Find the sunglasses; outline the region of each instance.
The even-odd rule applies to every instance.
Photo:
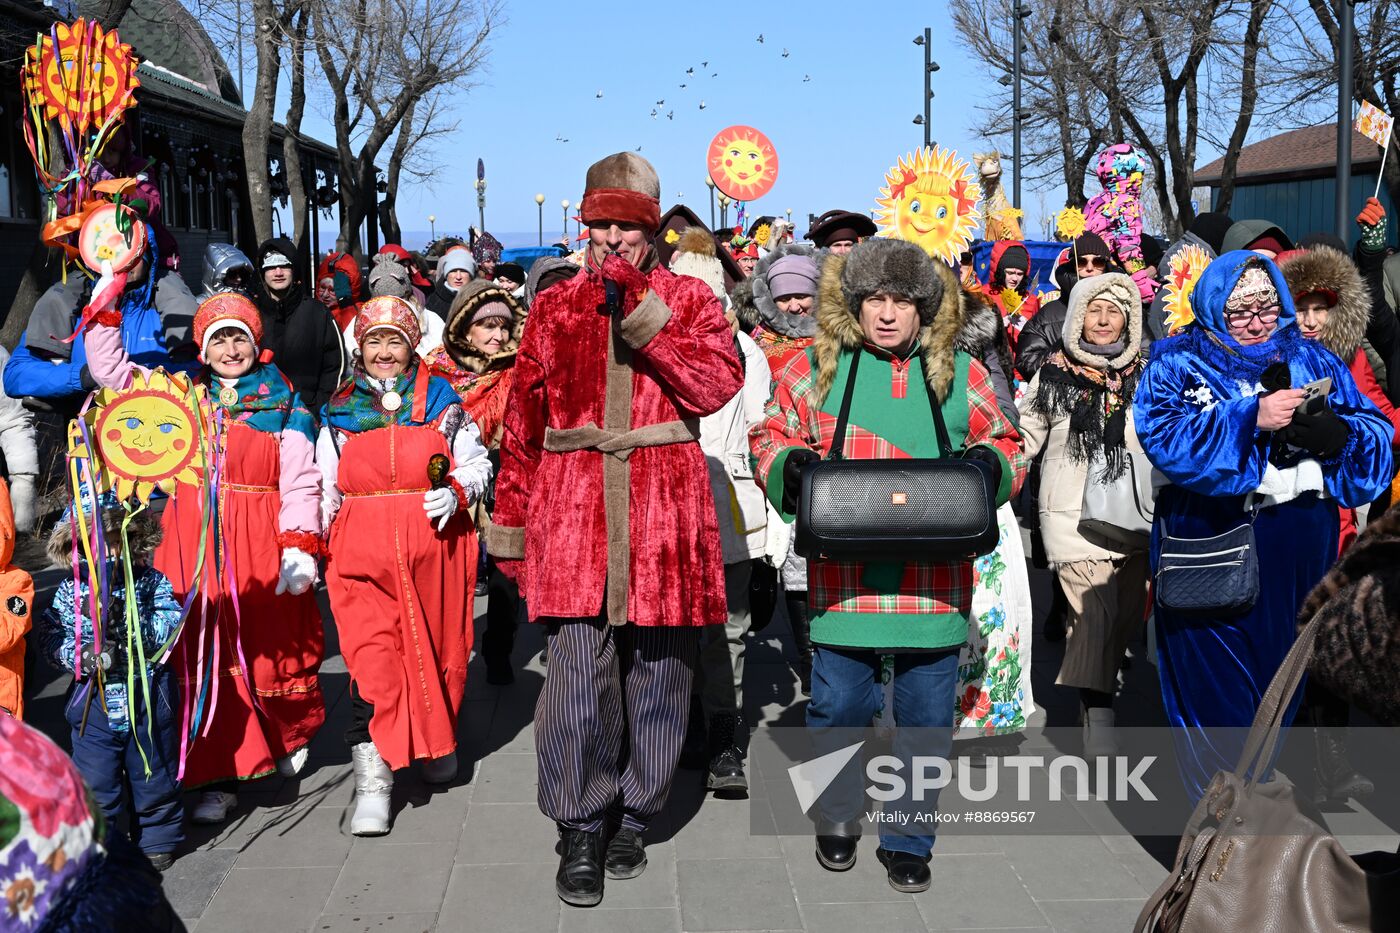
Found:
[[[1092,269],[1107,270],[1107,262],[1106,258],[1097,256],[1081,256],[1078,260],[1078,269]]]

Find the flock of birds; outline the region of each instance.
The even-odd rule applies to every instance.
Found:
[[[655,120],[663,116],[669,121],[675,121],[675,105],[666,110],[666,98],[662,97],[656,100],[650,111],[650,117]],[[685,70],[686,81],[679,83],[679,90],[688,90],[698,71],[694,65]],[[699,66],[701,76],[710,69],[710,61],[702,61]],[[556,142],[567,143],[571,140],[559,132],[556,136]],[[790,49],[783,47],[781,53],[781,58],[786,59],[790,58]],[[707,101],[702,97],[698,103],[698,110],[707,109]],[[761,33],[756,37],[757,44],[766,44],[765,36]],[[595,99],[600,100],[604,98],[604,89],[597,89]],[[803,74],[802,83],[811,83],[810,74]],[[719,71],[709,72],[709,78],[713,79],[719,77]],[[637,146],[635,151],[641,152],[642,146]]]

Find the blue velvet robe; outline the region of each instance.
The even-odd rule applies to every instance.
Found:
[[[1253,254],[1238,250],[1221,256],[1205,270],[1190,297],[1196,321],[1179,335],[1157,342],[1134,400],[1134,420],[1148,459],[1172,483],[1158,495],[1150,556],[1155,574],[1162,536],[1204,537],[1225,532],[1245,519],[1245,496],[1259,487],[1275,447],[1272,433],[1257,429],[1259,376],[1271,362],[1286,360],[1294,388],[1326,376],[1333,380],[1327,403],[1351,429],[1346,447],[1337,457],[1321,462],[1326,496],[1307,492],[1292,501],[1260,510],[1254,526],[1260,564],[1260,594],[1253,609],[1243,616],[1215,619],[1182,616],[1154,606],[1163,701],[1175,735],[1179,765],[1189,795],[1198,800],[1216,770],[1233,770],[1262,695],[1294,640],[1296,616],[1303,599],[1337,557],[1339,527],[1337,503],[1351,508],[1374,500],[1392,477],[1391,425],[1356,386],[1345,363],[1316,342],[1303,339],[1294,321],[1294,305],[1282,275],[1273,263],[1263,260],[1281,299],[1282,313],[1268,342],[1244,348],[1229,337],[1224,317],[1225,302]],[[1204,732],[1205,727],[1238,727]]]

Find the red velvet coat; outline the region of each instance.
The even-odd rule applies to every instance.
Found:
[[[704,283],[657,266],[647,276],[651,294],[626,315],[613,351],[630,368],[631,410],[616,404],[607,412],[611,319],[602,309],[605,299],[601,276],[590,271],[542,292],[531,311],[516,364],[501,445],[501,464],[488,546],[508,574],[518,573],[531,618],[596,616],[605,608],[612,623],[628,621],[647,626],[692,626],[723,623],[727,615],[720,541],[705,459],[696,440],[635,448],[625,459],[593,449],[546,450],[545,432],[593,425],[617,433],[698,418],[718,410],[742,388],[742,370],[719,302]],[[605,507],[605,471],[614,484],[613,502],[627,496],[626,522],[608,522]],[[604,608],[605,589],[620,567],[628,581],[625,607],[616,595]],[[622,371],[612,384],[626,388],[628,375]]]

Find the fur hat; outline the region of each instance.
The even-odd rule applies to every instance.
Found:
[[[447,321],[443,336],[443,346],[450,357],[463,368],[476,373],[485,372],[489,367],[513,360],[518,348],[526,318],[525,311],[510,293],[493,282],[478,279],[468,283],[459,290],[447,314]],[[510,337],[498,353],[489,357],[474,348],[469,339],[469,330],[485,310],[491,317],[495,308],[504,308],[510,318]]]
[[[1345,253],[1325,246],[1319,246],[1283,260],[1279,267],[1295,300],[1309,293],[1324,292],[1337,296],[1319,336],[1321,343],[1349,365],[1365,334],[1371,307],[1371,297],[1368,287],[1356,266]]]
[[[261,346],[263,336],[263,327],[260,312],[251,300],[239,293],[233,292],[222,292],[205,299],[198,306],[193,323],[195,343],[200,347],[201,358],[207,352],[208,342],[220,329],[235,328],[246,334],[255,347]]]
[[[586,175],[585,191],[580,207],[580,216],[585,224],[605,220],[637,224],[653,234],[660,225],[659,195],[660,191],[659,178],[654,168],[647,160],[632,152],[620,152],[606,157],[590,166]]]
[[[788,337],[807,338],[814,336],[818,330],[815,314],[790,314],[779,309],[768,281],[768,270],[785,256],[796,255],[810,257],[817,265],[819,282],[823,265],[829,254],[826,250],[817,250],[809,244],[783,244],[774,248],[758,263],[752,276],[737,284],[731,293],[733,309],[744,327],[750,327],[761,324],[768,329]]]
[[[932,323],[936,312],[943,299],[944,285],[934,266],[934,262],[922,248],[913,243],[891,238],[873,238],[858,243],[849,253],[842,272],[841,287],[851,313],[858,318],[863,300],[880,291],[902,296],[915,301],[921,323],[926,326]]]
[[[675,246],[670,265],[670,270],[678,275],[687,275],[700,279],[721,299],[725,297],[724,271],[718,256],[717,246],[713,237],[706,229],[698,227],[688,227],[681,235]]]
[[[370,293],[372,297],[386,296],[407,299],[413,292],[409,271],[393,254],[381,252],[374,257],[369,276]]]
[[[161,541],[163,533],[161,523],[151,509],[144,509],[133,516],[127,528],[127,538],[131,555],[146,557],[153,553]],[[46,542],[46,553],[51,566],[69,568],[73,566],[73,533],[71,527],[74,515],[73,501],[69,501],[60,519],[53,527]],[[101,513],[104,535],[110,540],[119,535],[127,513],[114,494],[109,491],[98,496],[98,508]],[[89,489],[83,488],[81,497],[83,511],[88,517],[88,527],[91,527],[93,508]],[[79,560],[83,560],[81,543],[79,549]]]
[[[527,307],[533,304],[539,293],[560,282],[570,279],[581,271],[581,266],[565,257],[547,256],[536,260],[529,269],[525,286],[525,299]]]
[[[406,298],[382,295],[371,298],[362,304],[354,319],[353,332],[356,345],[362,345],[365,339],[374,331],[384,329],[392,330],[400,334],[408,344],[411,350],[417,346],[421,338],[421,326],[415,307]]]
[[[1072,362],[1100,369],[1106,368],[1119,369],[1131,362],[1141,350],[1142,314],[1141,298],[1136,284],[1131,277],[1123,273],[1110,272],[1079,280],[1068,296],[1066,316],[1062,332],[1062,344],[1065,354]],[[1110,300],[1123,311],[1125,318],[1124,348],[1121,353],[1112,358],[1096,356],[1083,350],[1079,346],[1089,303],[1100,298]]]

